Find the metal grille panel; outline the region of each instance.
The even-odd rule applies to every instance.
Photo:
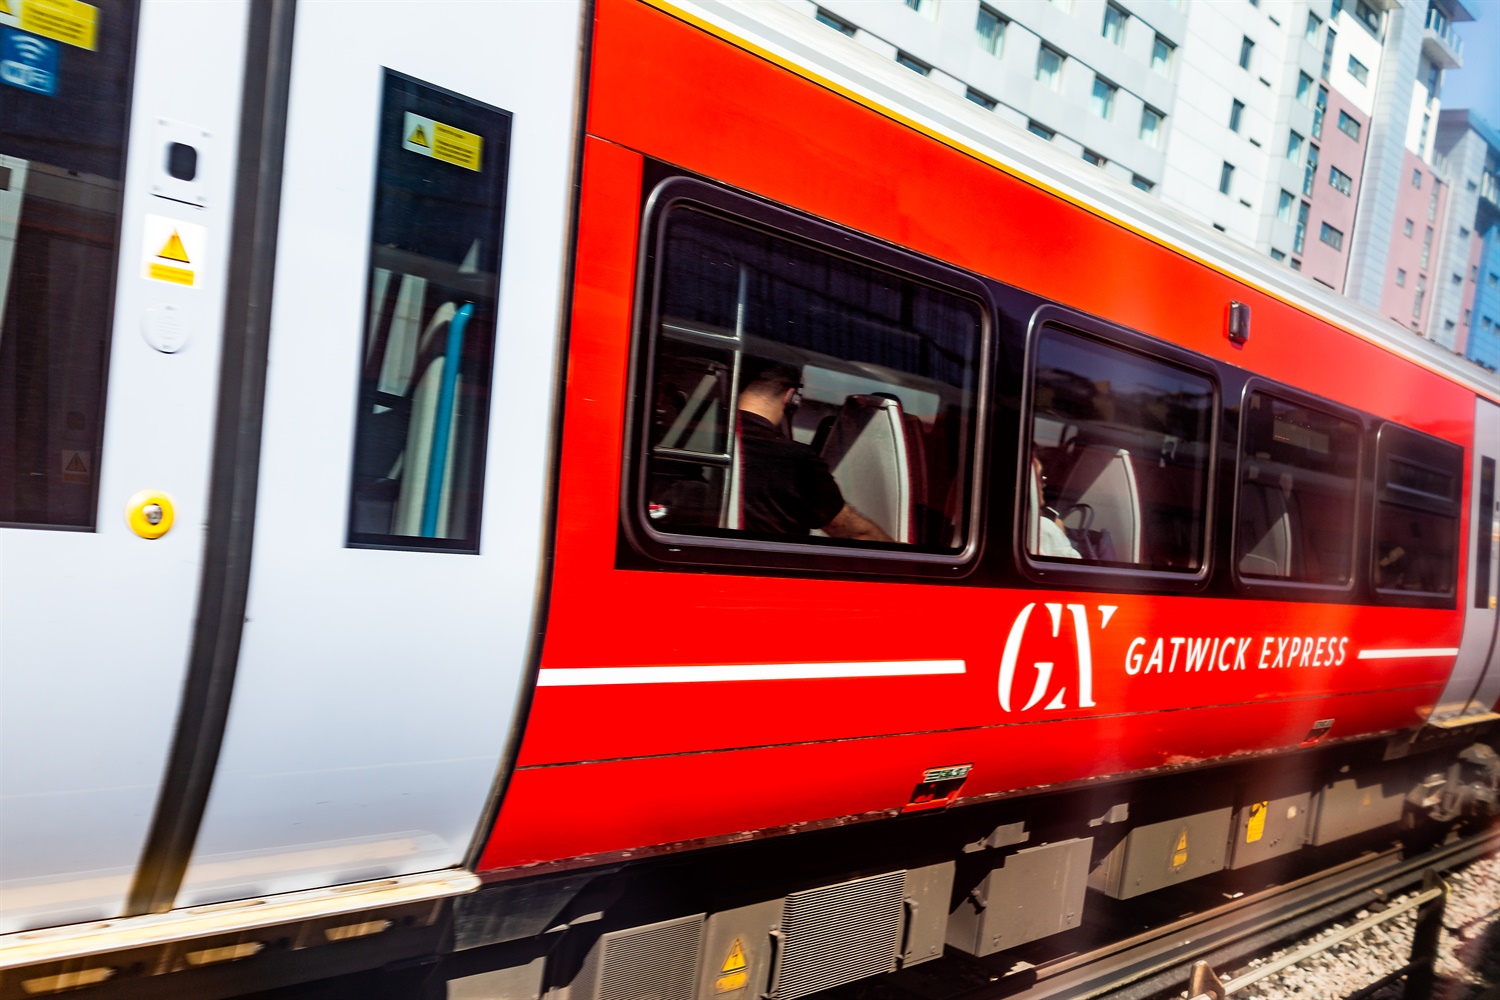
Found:
[[[785,950],[775,995],[776,1000],[790,1000],[896,968],[903,918],[904,870],[796,893],[786,897],[781,928],[785,936]]]
[[[693,1000],[703,916],[697,915],[603,935],[592,949],[577,978],[573,996],[579,1000]]]

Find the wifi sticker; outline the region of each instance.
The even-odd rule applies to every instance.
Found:
[[[0,83],[47,96],[56,95],[58,86],[59,45],[9,28],[0,29]]]

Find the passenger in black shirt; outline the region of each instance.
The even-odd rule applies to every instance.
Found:
[[[738,399],[738,422],[741,474],[742,527],[747,531],[804,536],[816,528],[833,537],[888,542],[893,540],[887,532],[846,503],[824,459],[811,448],[782,435],[780,427],[788,407],[801,385],[801,372],[791,365],[746,363],[744,383]]]

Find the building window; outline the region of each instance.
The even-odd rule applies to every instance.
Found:
[[[1271,258],[1278,262],[1285,262],[1286,258],[1286,253],[1275,248],[1271,248],[1270,253]]]
[[[1328,183],[1345,196],[1352,194],[1352,177],[1340,170],[1335,166],[1330,165]]]
[[[1468,239],[1471,234],[1468,228],[1461,226],[1459,228],[1459,235],[1460,239]]]
[[[1290,131],[1287,144],[1286,155],[1287,160],[1295,163],[1299,159],[1303,142],[1303,137],[1295,131]]]
[[[1398,268],[1396,272],[1395,283],[1397,287],[1404,287],[1406,282],[1406,273],[1405,269]]]
[[[898,51],[896,55],[896,61],[901,65],[921,75],[925,76],[929,74],[931,67],[904,52]]]
[[[1365,0],[1358,0],[1355,10],[1355,17],[1370,31],[1379,37],[1381,15]]]
[[[1471,271],[1470,280],[1477,283],[1478,279],[1478,265],[1472,265]]]
[[[1242,38],[1238,63],[1240,67],[1249,70],[1254,46],[1254,42],[1246,36]]]
[[[1313,87],[1314,80],[1304,72],[1300,72],[1297,84],[1296,95],[1297,100],[1305,106],[1309,106],[1312,99]]]
[[[1424,112],[1422,122],[1419,138],[1419,155],[1425,150],[1431,123],[1431,115]]]
[[[1487,283],[1489,287],[1497,287],[1500,283],[1500,275],[1498,275],[1494,272],[1487,272]]]
[[[1453,273],[1451,277],[1452,284],[1457,285],[1461,285],[1463,280],[1461,274]]]
[[[1412,314],[1413,319],[1420,319],[1422,304],[1425,296],[1426,286],[1426,278],[1422,275],[1418,275],[1417,286]]]
[[[1111,3],[1106,5],[1102,31],[1102,36],[1118,46],[1123,45],[1125,23],[1129,15],[1120,8]]]
[[[1086,148],[1082,150],[1081,157],[1087,162],[1098,167],[1104,167],[1108,161],[1100,155]]]
[[[1471,322],[1471,309],[1466,309],[1464,310],[1462,322],[1464,326],[1469,326]]]
[[[1144,106],[1142,113],[1139,134],[1139,138],[1153,148],[1159,148],[1164,130],[1164,114],[1149,106]]]
[[[1414,224],[1412,219],[1408,218],[1404,220],[1403,232],[1404,236],[1411,237],[1414,230]]]
[[[1298,254],[1303,252],[1310,207],[1308,202],[1303,201],[1299,205],[1298,216],[1294,236],[1293,253]],[[1299,263],[1294,261],[1292,266],[1297,267]]]
[[[1292,258],[1289,263],[1289,266],[1296,271],[1300,271],[1302,267],[1302,262],[1296,258]]]
[[[1435,221],[1437,210],[1441,182],[1435,178],[1429,202],[1427,217],[1427,221]]]
[[[1131,182],[1134,187],[1143,191],[1148,192],[1152,191],[1154,187],[1154,183],[1138,174],[1133,174]]]
[[[1309,12],[1305,33],[1305,40],[1310,44],[1316,44],[1317,37],[1322,24],[1321,19],[1315,14]]]
[[[1226,161],[1222,163],[1219,184],[1219,191],[1223,194],[1229,194],[1235,167]]]
[[[1418,168],[1413,170],[1411,181],[1412,188],[1421,189],[1423,176],[1421,170]]]
[[[1419,267],[1424,270],[1428,267],[1434,231],[1430,226],[1425,228],[1423,247]]]
[[[1302,195],[1310,197],[1312,193],[1319,160],[1319,147],[1313,144],[1309,144],[1306,164],[1304,170]]]
[[[1231,131],[1238,132],[1240,128],[1242,115],[1245,105],[1240,100],[1232,100],[1228,125]]]
[[[1315,100],[1313,121],[1311,130],[1313,139],[1320,139],[1322,135],[1323,124],[1328,104],[1328,89],[1320,86]]]
[[[921,11],[923,6],[923,0],[904,0],[905,5],[911,9],[918,11]]]
[[[1360,135],[1361,129],[1360,123],[1345,111],[1339,110],[1338,127],[1340,131],[1357,141]]]
[[[840,32],[846,36],[853,37],[856,31],[855,27],[821,8],[817,8],[815,16],[817,21]]]
[[[965,97],[970,101],[979,105],[987,110],[994,110],[997,105],[997,101],[971,88],[967,88]]]
[[[1029,120],[1027,126],[1027,130],[1033,134],[1045,140],[1050,141],[1054,138],[1055,132],[1034,120]]]
[[[1341,249],[1344,233],[1325,222],[1321,224],[1320,233],[1320,240],[1336,249]]]
[[[1156,72],[1164,76],[1169,75],[1171,59],[1175,47],[1162,36],[1157,34],[1154,41],[1151,58],[1151,68]]]
[[[976,22],[976,41],[980,48],[992,55],[998,56],[1002,55],[1004,35],[1008,22],[997,13],[981,4]]]
[[[1295,202],[1295,197],[1292,192],[1282,190],[1279,195],[1277,211],[1277,218],[1281,221],[1287,223],[1292,223],[1292,209]]]
[[[1117,88],[1103,78],[1096,76],[1093,85],[1090,103],[1090,109],[1096,115],[1107,120],[1111,117]]]
[[[1365,65],[1352,55],[1350,55],[1348,61],[1348,70],[1351,76],[1358,82],[1362,84],[1366,84],[1368,80],[1368,69]]]
[[[1331,26],[1326,37],[1320,74],[1323,80],[1327,80],[1330,75],[1337,34]]]
[[[1035,79],[1054,91],[1060,90],[1062,69],[1065,57],[1055,50],[1044,45],[1039,50],[1036,68]]]

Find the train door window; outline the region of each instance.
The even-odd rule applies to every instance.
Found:
[[[366,313],[361,360],[347,543],[351,545],[476,552],[494,343],[510,115],[388,70],[384,77]]]
[[[10,28],[0,28],[7,61],[0,93],[0,387],[0,524],[81,529],[94,527],[107,369],[119,251],[125,151],[132,85],[136,5],[124,0],[95,0],[97,29],[93,46],[69,44]]]
[[[1373,573],[1376,590],[1386,595],[1437,598],[1444,604],[1456,593],[1463,448],[1395,424],[1386,423],[1379,434],[1374,525]]]
[[[788,215],[775,229],[734,215],[740,199],[694,181],[667,181],[695,197],[670,200],[656,213],[653,306],[642,464],[636,516],[653,537],[695,535],[699,544],[808,553],[881,549],[894,558],[940,557],[949,562],[969,549],[984,313],[979,301],[908,273],[820,245],[819,238],[859,246],[850,236]],[[772,211],[746,202],[742,209],[770,219]]]
[[[1201,574],[1204,570],[1216,386],[1206,375],[1047,324],[1037,334],[1033,348],[1030,427],[1030,476],[1022,476],[1023,546],[1032,559],[1058,566],[1085,564],[1178,574]]]
[[[1361,433],[1358,423],[1312,407],[1257,391],[1250,392],[1243,407],[1235,535],[1235,561],[1240,578],[1259,581],[1282,581],[1340,587],[1351,584],[1354,530],[1356,519]]]

